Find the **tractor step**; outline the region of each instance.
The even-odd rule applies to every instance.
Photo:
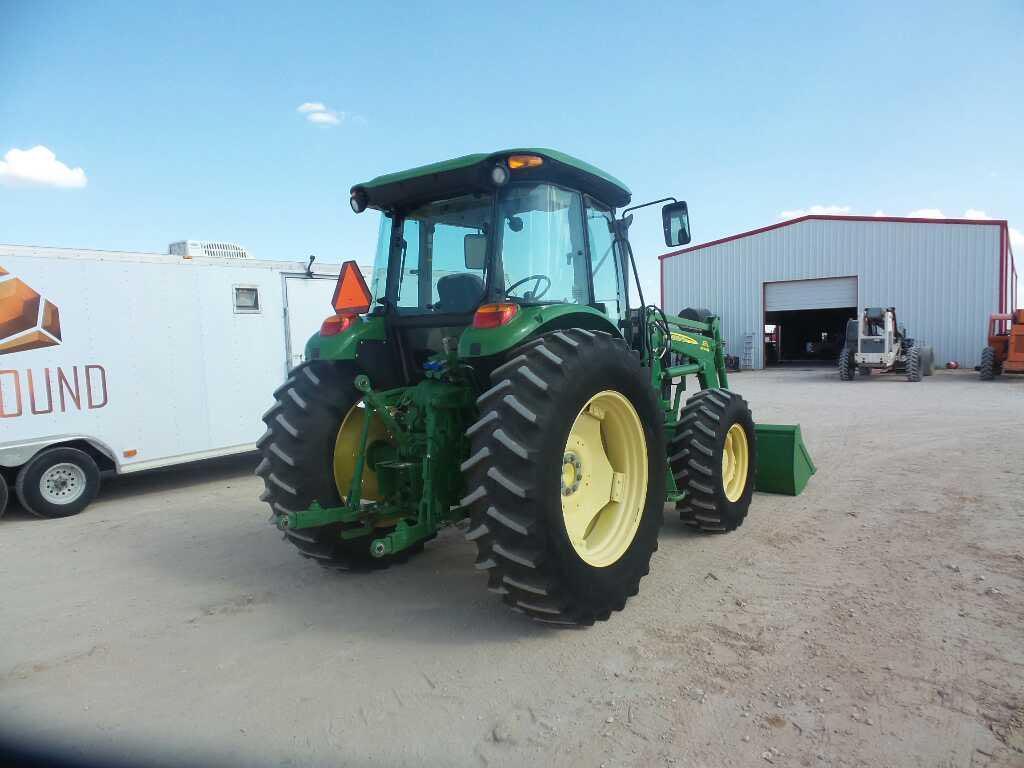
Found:
[[[803,441],[799,425],[755,424],[758,448],[758,463],[754,489],[762,492],[797,496],[802,492],[811,476],[816,473],[816,468]]]

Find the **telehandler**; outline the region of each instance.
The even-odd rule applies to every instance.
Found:
[[[919,382],[925,376],[934,375],[934,353],[933,348],[907,336],[905,329],[897,324],[895,308],[866,307],[860,319],[850,319],[847,324],[846,341],[839,358],[839,374],[842,381],[852,381],[856,373],[866,376],[873,370],[881,373],[904,372],[908,381]]]
[[[342,569],[377,568],[410,556],[444,526],[468,518],[466,537],[477,547],[476,567],[487,574],[488,586],[513,609],[555,624],[588,625],[622,609],[649,569],[666,502],[677,504],[683,519],[707,531],[732,531],[744,521],[750,505],[758,459],[755,426],[745,399],[729,390],[718,316],[672,317],[645,301],[637,281],[638,307],[631,308],[627,277],[636,263],[627,237],[634,210],[661,202],[665,243],[673,247],[690,241],[687,204],[670,198],[630,208],[631,192],[616,178],[574,157],[549,149],[515,149],[472,155],[375,178],[351,189],[351,209],[381,211],[376,260],[369,286],[353,261],[344,264],[334,298],[334,312],[306,346],[306,362],[291,371],[266,415],[259,468],[274,523],[305,556]],[[683,403],[687,377],[696,377],[698,389]]]
[[[988,381],[1003,373],[1024,373],[1024,309],[1018,309],[1011,313],[994,314],[990,316],[987,338],[988,343],[982,351],[979,374],[981,380]]]

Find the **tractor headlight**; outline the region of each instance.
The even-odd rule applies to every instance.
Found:
[[[509,178],[509,170],[504,165],[499,163],[494,166],[491,171],[491,179],[495,186],[502,186],[508,182]]]
[[[353,212],[357,214],[361,213],[366,209],[368,201],[366,193],[362,190],[358,190],[353,192],[350,198],[350,204]]]

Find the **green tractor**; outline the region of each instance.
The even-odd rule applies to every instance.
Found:
[[[638,307],[631,308],[627,276],[637,271],[628,238],[631,194],[623,183],[592,165],[551,149],[518,149],[469,156],[379,177],[351,189],[351,206],[357,214],[370,207],[382,212],[376,258],[369,287],[352,261],[345,264],[336,289],[333,314],[306,345],[306,362],[291,371],[267,414],[259,468],[275,524],[303,555],[341,569],[370,569],[408,558],[444,526],[468,519],[466,537],[478,547],[477,567],[508,606],[543,622],[586,626],[622,609],[648,572],[667,502],[676,505],[684,522],[706,531],[730,532],[745,521],[758,463],[754,421],[745,399],[729,390],[718,318],[707,311],[688,310],[673,318],[645,302],[637,280]],[[690,242],[687,203],[668,198],[662,209],[665,243],[671,247]],[[699,386],[683,404],[689,376],[695,376]]]

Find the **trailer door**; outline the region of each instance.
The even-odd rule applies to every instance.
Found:
[[[284,312],[287,364],[289,370],[303,362],[305,345],[309,338],[318,331],[323,320],[333,313],[332,299],[337,277],[328,275],[317,275],[310,277],[303,275],[285,275],[285,303]]]

